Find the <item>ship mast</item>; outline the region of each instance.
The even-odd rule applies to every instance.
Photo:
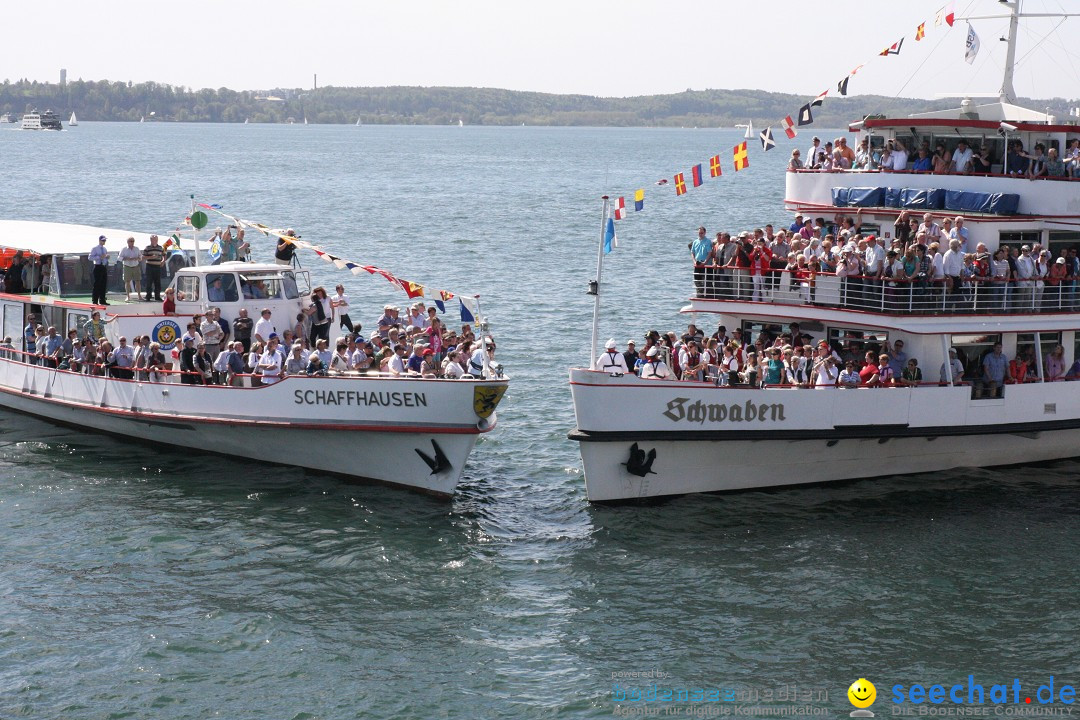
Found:
[[[1021,0],[999,0],[1000,4],[1008,7],[1010,11],[1008,15],[1001,14],[997,15],[971,16],[955,18],[959,20],[999,19],[1004,18],[1009,18],[1009,31],[1007,39],[1007,52],[1002,85],[999,93],[1001,102],[1016,103],[1016,94],[1013,83],[1017,33],[1020,18],[1037,17],[1078,17],[1080,13],[1021,13]]]

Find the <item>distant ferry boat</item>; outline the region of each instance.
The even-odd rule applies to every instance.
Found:
[[[28,130],[62,130],[63,128],[60,120],[53,111],[48,109],[41,114],[35,109],[23,116],[21,122],[21,129]]]
[[[9,124],[14,122],[9,113],[5,113],[0,116],[0,123],[5,123]]]

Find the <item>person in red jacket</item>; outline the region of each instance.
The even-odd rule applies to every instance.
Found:
[[[767,246],[765,238],[758,238],[755,243],[750,253],[750,273],[752,278],[753,288],[752,301],[760,301],[764,300],[762,291],[768,281],[773,256],[771,251]]]

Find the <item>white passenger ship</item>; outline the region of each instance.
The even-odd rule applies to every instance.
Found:
[[[24,130],[63,130],[61,121],[52,110],[48,109],[41,114],[36,109],[22,116],[20,128]]]
[[[36,293],[0,293],[3,334],[14,339],[14,349],[0,351],[0,406],[78,428],[187,451],[206,452],[292,466],[416,489],[439,496],[451,496],[478,436],[496,427],[495,409],[509,384],[499,368],[487,368],[488,379],[442,380],[353,373],[324,377],[290,376],[272,385],[237,387],[180,384],[172,374],[163,382],[95,376],[44,366],[25,354],[20,343],[29,313],[64,336],[73,328],[83,337],[96,310],[103,314],[106,338],[115,346],[121,335],[131,338],[148,334],[168,354],[194,314],[216,306],[230,323],[244,307],[256,321],[265,307],[288,328],[310,294],[309,271],[270,263],[227,262],[215,265],[190,265],[184,254],[171,255],[162,282],[176,291],[176,315],[165,315],[159,302],[123,302],[122,279],[117,264],[109,268],[109,306],[94,305],[86,301],[92,284],[88,250],[105,234],[112,261],[129,236],[140,249],[150,243],[148,233],[53,223],[0,221],[0,248],[7,265],[18,250],[42,266],[27,275]],[[261,299],[251,299],[241,289],[258,285]],[[208,299],[211,285],[216,299]]]
[[[1080,286],[1075,282],[1040,287],[987,282],[965,287],[963,298],[949,298],[939,285],[922,290],[905,283],[860,283],[821,273],[810,284],[780,272],[755,302],[748,281],[727,269],[711,274],[681,311],[690,313],[707,335],[719,324],[741,329],[750,344],[764,331],[783,332],[796,320],[804,334],[840,347],[877,348],[903,339],[907,358],[917,358],[925,380],[920,386],[821,390],[786,387],[720,387],[718,382],[657,381],[581,367],[569,370],[577,426],[569,437],[579,442],[589,500],[603,502],[677,494],[734,490],[1055,460],[1080,455],[1080,382],[1047,382],[1044,359],[1057,345],[1064,346],[1066,369],[1080,356]],[[876,147],[900,137],[911,148],[944,140],[950,150],[963,138],[974,149],[989,145],[996,161],[988,174],[976,175],[864,172],[787,171],[785,201],[787,210],[830,220],[839,212],[852,217],[861,206],[862,232],[890,241],[899,212],[931,213],[936,223],[962,214],[969,232],[966,250],[1040,244],[1057,259],[1063,249],[1080,246],[1080,179],[1026,179],[1005,174],[1006,141],[1022,140],[1027,152],[1039,142],[1063,154],[1080,129],[1015,105],[1011,68],[1020,3],[1011,3],[1010,62],[998,102],[977,106],[967,98],[958,110],[860,121],[848,129]],[[1023,348],[1034,348],[1036,381],[1006,385],[998,398],[975,392],[984,354],[999,341],[1009,361]],[[955,349],[965,367],[961,379],[952,377],[949,349]]]

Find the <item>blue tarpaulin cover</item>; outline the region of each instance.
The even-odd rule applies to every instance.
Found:
[[[932,210],[943,209],[945,192],[939,189],[918,189],[906,188],[901,191],[901,206],[908,209]]]

